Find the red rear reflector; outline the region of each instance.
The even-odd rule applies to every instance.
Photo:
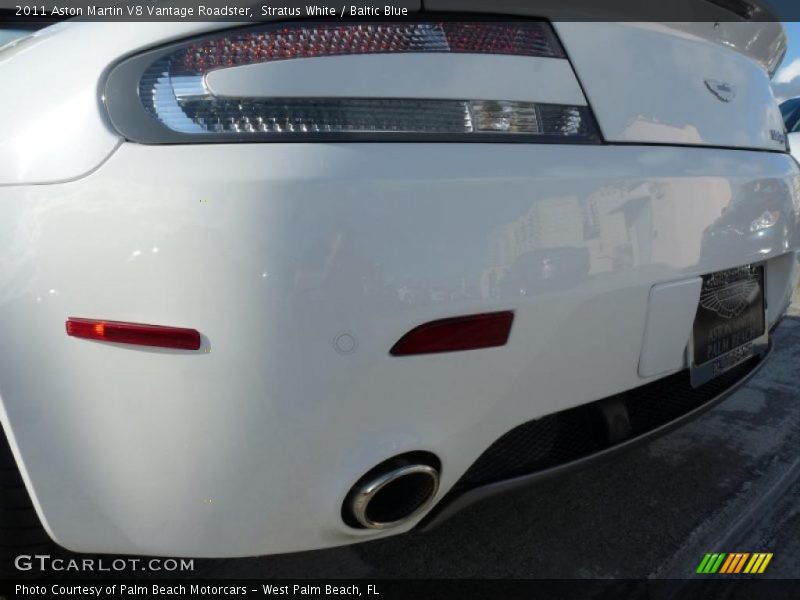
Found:
[[[403,336],[390,351],[391,356],[400,356],[457,351],[503,346],[507,342],[513,320],[513,312],[505,311],[442,319],[426,323],[415,328]]]
[[[110,342],[190,350],[198,350],[202,344],[199,332],[193,329],[92,319],[69,317],[66,323],[66,330],[68,335],[81,338]]]

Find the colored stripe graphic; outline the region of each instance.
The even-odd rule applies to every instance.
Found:
[[[710,573],[717,573],[722,563],[726,556],[726,553],[721,553],[714,564],[711,568]]]
[[[739,561],[735,564],[735,570],[732,566],[731,571],[733,573],[740,573],[747,559],[751,555],[748,553],[742,553]]]
[[[732,563],[735,562],[736,554],[729,554],[727,558],[720,569],[720,573],[728,573]]]
[[[697,573],[712,574],[717,573],[726,556],[726,553],[715,553],[713,554],[706,554],[700,565],[698,566]]]
[[[744,571],[747,574],[751,573],[755,573],[759,567],[765,555],[761,553],[754,553],[751,558]]]
[[[742,573],[749,574],[762,574],[773,557],[773,553],[706,553],[697,569],[696,573],[705,574],[738,574]]]
[[[758,572],[759,574],[764,572],[767,566],[771,560],[773,556],[773,553],[768,553],[765,557],[763,562],[762,562]]]
[[[705,570],[707,565],[710,560],[711,555],[712,554],[706,553],[703,559],[698,567],[696,572],[699,573],[703,573],[707,572]]]
[[[727,574],[735,572],[735,570],[742,556],[742,553],[732,553],[728,555],[728,559],[718,573]]]

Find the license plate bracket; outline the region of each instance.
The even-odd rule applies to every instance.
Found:
[[[688,347],[691,385],[698,387],[755,356],[766,354],[769,345],[764,287],[765,273],[764,264],[751,264],[704,275],[699,302]]]

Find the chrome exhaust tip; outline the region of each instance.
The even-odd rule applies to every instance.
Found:
[[[425,511],[430,505],[438,490],[439,484],[439,470],[428,464],[414,463],[398,458],[383,463],[364,476],[351,490],[345,502],[343,517],[348,524],[359,528],[376,529],[386,529],[402,525]]]

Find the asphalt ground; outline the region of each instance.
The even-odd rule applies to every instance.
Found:
[[[469,507],[430,532],[413,532],[382,540],[327,550],[232,560],[196,560],[194,577],[323,578],[401,577],[408,578],[692,578],[705,552],[770,552],[775,554],[762,578],[800,578],[800,305],[795,304],[774,334],[775,352],[759,373],[737,392],[687,426],[588,469],[565,475]]]

